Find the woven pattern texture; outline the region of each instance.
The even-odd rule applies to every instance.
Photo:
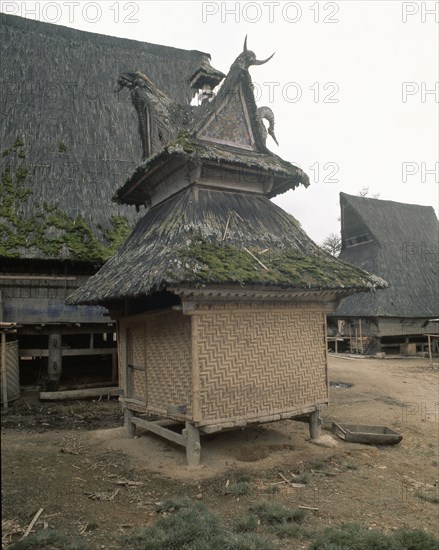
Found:
[[[320,312],[269,308],[265,310],[240,312],[232,309],[200,316],[198,337],[199,343],[198,351],[200,374],[202,422],[240,420],[252,420],[273,414],[299,411],[303,408],[328,401],[327,375],[324,336],[324,314]]]
[[[169,408],[186,407],[188,416],[192,412],[192,371],[191,338],[191,319],[176,312],[172,312],[165,315],[145,317],[135,321],[121,321],[120,326],[120,336],[125,339],[124,345],[120,345],[120,357],[121,371],[126,371],[127,365],[133,365],[136,369],[127,369],[128,379],[122,373],[121,380],[122,387],[128,386],[128,397],[145,400],[145,410],[155,413],[167,415]]]

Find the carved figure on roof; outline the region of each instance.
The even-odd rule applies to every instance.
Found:
[[[249,67],[253,65],[261,65],[266,63],[274,56],[274,52],[271,56],[264,60],[257,60],[255,53],[247,48],[247,35],[244,42],[243,51],[236,59],[230,68],[238,67],[247,71]]]
[[[271,136],[277,145],[279,145],[274,132],[275,121],[274,112],[268,107],[265,106],[258,108],[257,113],[259,118],[261,134],[264,136],[264,140],[266,141],[267,133]],[[269,124],[268,129],[266,129],[264,124],[263,119],[267,120]]]

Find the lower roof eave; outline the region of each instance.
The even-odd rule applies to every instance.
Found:
[[[332,311],[333,303],[348,295],[359,290],[340,288],[333,289],[299,288],[278,288],[230,286],[208,286],[200,288],[196,288],[188,285],[175,285],[167,289],[179,296],[183,301],[206,302],[298,302],[318,302],[330,304]]]

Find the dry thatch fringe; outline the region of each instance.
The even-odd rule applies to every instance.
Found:
[[[145,296],[175,283],[185,283],[199,286],[216,284],[229,285],[260,285],[274,287],[330,289],[353,288],[372,290],[384,286],[382,281],[323,252],[306,234],[295,219],[263,196],[217,191],[206,189],[187,189],[152,208],[139,223],[129,239],[95,276],[69,298],[69,303],[104,303],[125,298]],[[229,212],[237,213],[231,218]]]

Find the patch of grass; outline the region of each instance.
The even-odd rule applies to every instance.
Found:
[[[239,534],[228,534],[223,540],[218,541],[219,546],[199,546],[193,547],[193,550],[274,550],[275,547],[269,539],[255,533],[243,533]],[[224,543],[224,547],[220,545]]]
[[[248,494],[250,490],[250,486],[248,482],[244,481],[238,481],[237,483],[231,484],[226,488],[226,494],[230,494],[234,496],[239,496]]]
[[[393,538],[395,547],[395,550],[438,550],[439,546],[439,540],[430,534],[418,529],[410,530],[400,529],[393,534]]]
[[[249,483],[251,480],[251,476],[243,473],[244,474],[239,474],[237,477],[237,482],[245,482]]]
[[[165,517],[161,517],[153,527],[133,530],[123,535],[119,540],[123,549],[138,550],[270,550],[274,547],[268,540],[253,532],[232,533],[226,529],[217,515],[213,513],[201,502],[197,502],[188,507],[184,506],[174,514]]]
[[[329,456],[328,458],[318,459],[313,460],[310,464],[310,468],[317,470],[323,469],[330,465],[331,459]]]
[[[67,535],[57,530],[43,530],[28,536],[27,538],[20,540],[8,546],[8,550],[35,550],[39,549],[44,550],[89,550],[89,546],[85,541],[78,539],[73,539]]]
[[[302,472],[294,476],[294,483],[304,484],[308,484],[310,480],[310,476],[309,474],[305,472]]]
[[[234,525],[236,532],[252,532],[256,530],[259,524],[258,518],[252,514],[247,514],[238,518]]]
[[[272,494],[279,493],[280,489],[278,485],[271,485],[267,487],[266,492],[270,494]]]
[[[327,528],[320,532],[309,548],[309,550],[437,550],[439,541],[431,535],[419,530],[401,530],[397,531],[391,535],[387,535],[378,531],[370,530],[364,526],[356,524],[346,524],[339,527],[333,527]]]
[[[357,470],[359,465],[351,463],[347,463],[343,466],[348,470]]]
[[[258,518],[262,524],[271,525],[292,522],[299,522],[303,520],[306,514],[305,510],[301,509],[291,509],[276,503],[272,503],[264,501],[250,508],[250,509]]]
[[[156,510],[158,512],[172,512],[177,511],[183,508],[190,508],[193,503],[190,498],[186,497],[182,497],[180,498],[166,498],[163,502],[159,504]]]
[[[289,538],[311,539],[312,535],[309,530],[293,522],[294,523],[279,523],[271,525],[270,528],[271,532],[280,539]]]

